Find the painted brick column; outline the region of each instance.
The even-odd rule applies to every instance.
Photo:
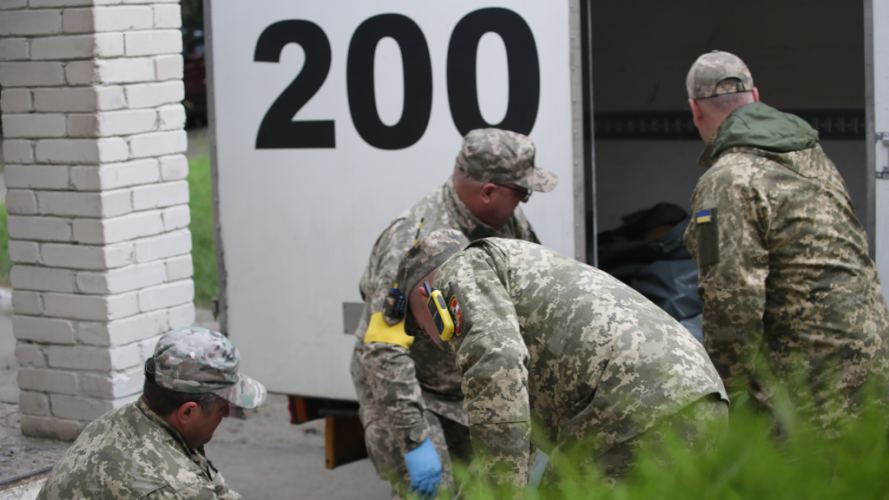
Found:
[[[139,397],[143,380],[143,363],[162,333],[194,322],[189,199],[184,121],[179,1],[63,0],[0,0],[0,73],[3,137],[10,255],[15,264],[11,275],[23,434],[73,440],[90,420]]]

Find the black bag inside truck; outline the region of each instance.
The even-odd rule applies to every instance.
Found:
[[[683,236],[690,220],[685,210],[677,205],[666,203],[661,203],[651,208],[635,212],[622,217],[623,225],[616,229],[602,232],[598,236],[598,246],[599,268],[617,278],[642,294],[688,328],[698,340],[702,340],[701,321],[703,303],[697,294],[698,268],[683,243]]]

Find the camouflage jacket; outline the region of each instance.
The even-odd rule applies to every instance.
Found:
[[[686,329],[646,298],[606,273],[535,244],[492,238],[473,243],[447,261],[439,270],[434,281],[450,305],[453,297],[459,307],[457,334],[445,344],[457,355],[474,449],[491,452],[486,464],[488,471],[502,466],[506,472],[494,475],[498,483],[521,485],[527,477],[532,420],[539,425],[543,435],[533,443],[549,454],[554,446],[565,447],[582,441],[597,456],[647,430],[659,421],[709,394],[725,395],[723,384],[703,348]]]
[[[703,332],[706,348],[733,398],[748,390],[759,404],[769,407],[777,384],[772,375],[789,382],[794,374],[808,379],[810,387],[796,387],[790,394],[804,408],[802,397],[815,396],[814,417],[825,427],[853,409],[856,393],[872,368],[885,369],[886,359],[884,340],[889,332],[889,316],[873,260],[869,257],[867,240],[840,174],[817,143],[817,133],[801,120],[759,103],[743,106],[730,115],[709,142],[699,161],[709,169],[699,180],[692,199],[693,218],[685,234],[686,245],[700,268],[699,293],[704,302]],[[757,358],[766,361],[770,369],[756,373]]]
[[[229,489],[222,476],[205,457],[203,450],[189,449],[178,431],[150,409],[141,397],[138,401],[107,413],[90,424],[86,428],[53,469],[37,498],[41,500],[61,500],[91,498],[142,499],[214,499],[237,500],[243,497]]]
[[[436,347],[426,335],[417,335],[409,351],[402,346],[379,342],[363,343],[371,316],[381,311],[386,297],[395,282],[398,266],[405,253],[413,244],[421,218],[424,219],[421,236],[439,228],[451,228],[461,231],[471,240],[492,236],[538,241],[528,221],[518,207],[508,224],[498,231],[481,222],[472,214],[459,197],[454,187],[453,179],[449,178],[445,183],[428,194],[414,206],[399,215],[380,236],[374,246],[367,266],[360,283],[360,289],[365,305],[363,316],[356,332],[358,342],[355,355],[364,366],[376,403],[375,408],[362,408],[364,424],[383,417],[388,420],[392,433],[411,450],[428,437],[428,428],[422,413],[423,408],[458,422],[467,423],[461,407],[460,377],[452,358]]]

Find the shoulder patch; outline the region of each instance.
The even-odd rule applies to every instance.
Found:
[[[462,312],[456,297],[455,295],[452,295],[449,301],[448,307],[451,316],[454,323],[455,331],[454,333],[458,336],[462,335],[461,334],[462,318]]]
[[[697,240],[697,263],[700,269],[719,262],[719,238],[717,214],[716,207],[708,209],[702,210],[695,212],[695,224],[694,229]]]
[[[697,224],[707,223],[711,222],[711,210],[701,210],[696,213],[695,220]]]

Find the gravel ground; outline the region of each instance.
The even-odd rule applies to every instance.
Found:
[[[0,403],[0,481],[43,469],[54,464],[67,450],[69,443],[51,440],[27,437],[20,434],[19,425],[20,414],[18,405]]]

